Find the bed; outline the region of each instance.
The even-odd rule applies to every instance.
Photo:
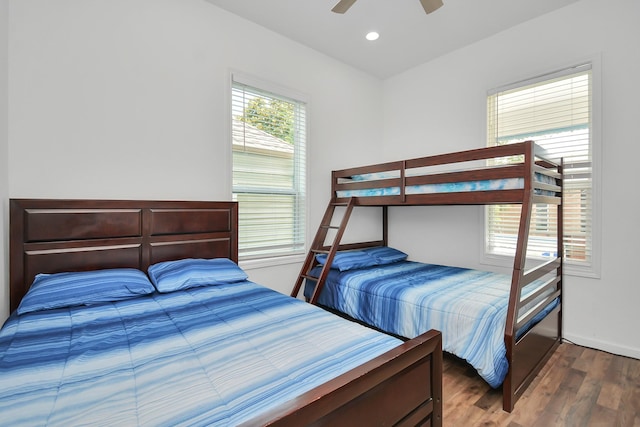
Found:
[[[237,204],[233,202],[211,202],[11,199],[10,204],[10,316],[0,332],[0,413],[14,425],[339,425],[441,425],[442,358],[440,333],[431,330],[406,343],[327,313],[318,308],[251,282],[237,263]]]
[[[497,389],[503,382],[508,370],[504,334],[511,278],[505,274],[403,260],[387,264],[367,266],[342,271],[332,268],[317,303],[393,335],[410,338],[418,336],[423,330],[438,329],[443,335],[443,350],[468,362],[489,385]],[[545,304],[544,308],[517,332],[516,338],[525,333],[530,326],[544,317],[559,304],[558,298],[547,300],[552,291],[547,289],[537,298],[533,298],[523,311],[528,312],[536,308],[537,304]],[[538,279],[523,289],[523,297],[528,298],[545,285],[545,281]],[[305,297],[310,299],[317,281],[307,280],[304,292]],[[377,252],[401,254],[393,248],[372,248]],[[311,271],[310,276],[319,276],[321,267],[317,266]]]
[[[441,330],[445,349],[469,361],[490,385],[503,389],[503,409],[510,412],[518,399],[560,343],[562,334],[562,162],[554,160],[531,140],[522,143],[471,150],[340,170],[332,172],[332,196],[315,238],[290,295],[297,296],[306,280],[304,293],[307,300],[394,335],[409,338],[431,327]],[[522,206],[512,273],[507,275],[401,260],[385,261],[386,257],[366,256],[368,251],[388,251],[388,207],[442,205],[485,205],[489,204],[518,204]],[[537,203],[555,207],[555,249],[546,260],[526,270],[529,230],[533,209]],[[382,207],[382,239],[373,241],[345,243],[341,241],[354,207]],[[466,317],[469,312],[483,313],[470,320]],[[490,322],[492,327],[481,333],[478,324],[486,328]],[[485,308],[469,304],[485,303]]]

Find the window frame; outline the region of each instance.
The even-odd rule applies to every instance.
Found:
[[[305,94],[290,88],[235,70],[230,70],[226,95],[227,122],[226,120],[227,134],[226,141],[227,157],[229,166],[228,171],[228,180],[229,196],[232,200],[234,194],[233,181],[234,167],[233,160],[233,107],[232,109],[234,84],[245,85],[286,99],[305,104],[305,116],[304,120],[305,138],[305,153],[309,152],[309,97]],[[302,248],[299,252],[293,252],[282,254],[265,254],[261,256],[244,256],[239,252],[239,264],[244,268],[257,268],[303,262],[308,247],[309,225],[309,191],[309,170],[308,165],[309,157],[306,153],[304,160],[304,177],[300,178],[304,189],[304,212],[299,217],[304,223],[299,230],[303,233]]]
[[[563,272],[567,275],[592,278],[600,278],[601,272],[601,199],[601,175],[602,153],[601,125],[602,119],[601,104],[601,60],[600,55],[585,57],[557,67],[552,71],[544,72],[533,77],[521,79],[509,84],[500,85],[488,91],[485,97],[485,105],[488,96],[497,92],[547,80],[558,74],[590,63],[591,69],[591,124],[590,128],[592,168],[592,208],[591,262],[587,264],[579,264],[565,261],[563,265]],[[513,267],[513,256],[491,253],[487,252],[488,240],[487,226],[488,218],[488,207],[484,206],[479,217],[480,226],[482,231],[480,264],[502,267],[509,269]],[[489,128],[487,121],[489,112],[485,110],[485,130]]]

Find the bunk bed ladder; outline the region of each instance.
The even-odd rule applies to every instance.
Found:
[[[351,213],[355,204],[355,199],[351,197],[348,201],[343,203],[337,202],[333,199],[329,202],[322,220],[299,274],[291,294],[292,297],[297,297],[301,287],[305,279],[309,279],[317,281],[313,296],[308,300],[312,305],[316,303],[328,274],[335,255],[338,250]],[[310,270],[318,264],[315,258],[317,254],[327,254],[327,259],[318,278],[309,276]],[[333,218],[338,207],[343,207],[345,208],[339,225],[333,225]],[[326,245],[327,236],[330,230],[335,230],[335,235],[330,245]]]

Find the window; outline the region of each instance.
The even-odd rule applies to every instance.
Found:
[[[233,199],[239,203],[239,255],[241,259],[261,258],[304,253],[305,243],[306,193],[306,161],[305,157],[306,133],[306,106],[304,102],[245,84],[234,74],[232,84],[232,185]]]
[[[565,178],[563,207],[564,225],[564,253],[567,266],[571,265],[590,269],[593,263],[593,204],[594,198],[592,165],[593,161],[592,126],[592,72],[590,63],[495,90],[488,94],[488,146],[494,146],[519,142],[531,139],[547,150],[552,158],[563,157]],[[521,205],[497,205],[487,207],[485,219],[485,255],[514,255]],[[541,258],[555,256],[555,209],[540,204],[535,205],[531,222],[528,256]]]

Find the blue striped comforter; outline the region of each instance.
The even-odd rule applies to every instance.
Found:
[[[398,345],[400,341],[336,317],[320,309],[245,280],[238,283],[197,288],[165,294],[157,294],[101,305],[60,309],[10,316],[0,333],[0,411],[2,422],[14,426],[69,425],[235,425],[290,399]]]
[[[405,187],[406,195],[462,192],[493,191],[522,189],[524,186],[524,178],[506,178],[500,179],[454,182],[433,184],[410,185]],[[381,187],[375,188],[336,191],[338,198],[356,197],[391,196],[400,195],[400,187]],[[390,178],[396,178],[400,177],[399,171],[391,171],[389,172],[384,172],[360,175],[356,175],[352,177],[351,181],[359,182],[364,181],[373,181]],[[534,178],[539,182],[556,185],[555,179],[546,175],[535,173]],[[555,192],[536,189],[534,193],[550,196],[555,196]],[[408,176],[419,176],[422,174],[408,174]],[[349,179],[343,179],[343,182],[349,182]]]
[[[317,303],[337,310],[377,328],[403,337],[412,338],[430,329],[436,329],[442,333],[444,350],[468,361],[492,387],[498,387],[503,381],[508,370],[504,337],[511,278],[507,275],[468,269],[407,261],[387,265],[345,271],[331,270]],[[304,294],[310,298],[315,285],[315,281],[307,281]],[[534,290],[540,282],[534,282],[522,291],[525,296]],[[318,276],[321,268],[317,267],[311,272],[311,276]],[[540,317],[554,307],[550,306]]]

